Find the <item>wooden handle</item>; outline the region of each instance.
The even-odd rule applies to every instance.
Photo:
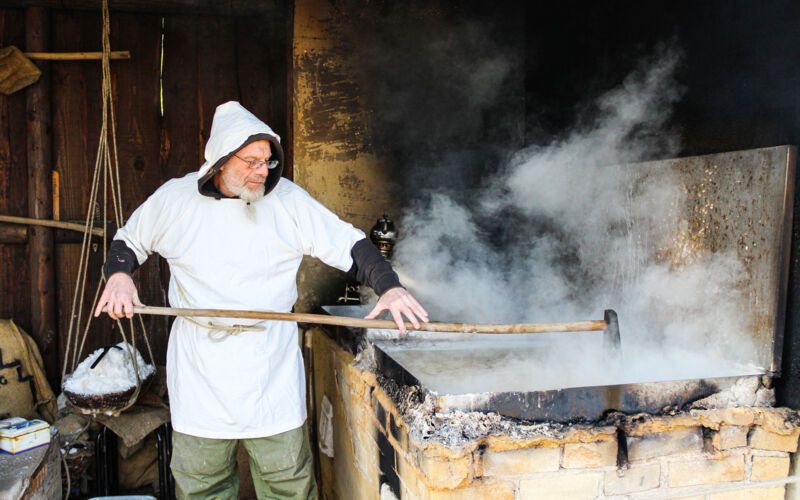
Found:
[[[47,60],[98,60],[102,59],[102,52],[69,52],[61,53],[39,52],[25,52],[24,54],[28,59]],[[130,51],[113,51],[109,55],[110,59],[130,59]]]
[[[0,215],[0,222],[5,222],[19,224],[36,225],[84,232],[85,226],[81,224],[43,219],[38,219],[23,217]],[[105,230],[101,228],[94,228],[91,234],[102,237],[104,234]]]
[[[399,329],[394,321],[345,317],[317,314],[232,310],[206,309],[189,309],[143,306],[134,306],[134,313],[156,315],[203,317],[217,317],[272,320],[379,329]],[[411,330],[438,332],[479,333],[492,334],[535,333],[568,332],[601,331],[606,329],[607,325],[605,320],[556,323],[498,324],[422,322],[417,329],[409,322],[405,322],[406,327]]]

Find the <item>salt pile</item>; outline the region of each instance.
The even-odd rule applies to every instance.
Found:
[[[144,380],[155,372],[154,366],[145,363],[139,352],[125,342],[120,342],[117,346],[110,348],[94,368],[90,368],[106,349],[102,348],[95,351],[84,360],[68,378],[64,384],[64,390],[75,394],[90,395],[106,394],[122,392],[136,386],[136,377],[129,350],[134,350],[140,380]]]

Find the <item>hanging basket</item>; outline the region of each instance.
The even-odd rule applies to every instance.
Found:
[[[154,359],[143,320],[139,315],[138,320],[149,356],[150,364],[139,363],[140,355],[136,348],[134,320],[130,319],[130,337],[132,344],[128,344],[128,337],[121,321],[117,319],[116,324],[119,328],[124,344],[132,348],[136,355],[132,356],[130,368],[138,367],[134,372],[136,376],[129,372],[112,370],[95,380],[121,383],[97,384],[80,382],[76,377],[89,376],[87,367],[82,363],[76,367],[76,361],[80,359],[89,334],[93,311],[96,307],[105,278],[102,274],[85,322],[83,324],[84,299],[90,295],[87,290],[90,256],[95,220],[108,221],[108,204],[113,206],[117,228],[124,225],[116,131],[110,64],[110,23],[108,0],[102,0],[102,43],[104,56],[102,60],[102,123],[94,172],[92,179],[83,240],[72,302],[62,374],[62,389],[70,404],[85,414],[104,414],[114,416],[133,405],[140,394],[146,390],[155,373]],[[111,347],[107,346],[105,351],[93,360],[92,369]],[[100,205],[104,207],[102,215],[98,214]],[[109,201],[109,186],[112,195]],[[68,369],[74,370],[67,376]],[[104,236],[104,245],[108,242]]]
[[[136,385],[124,391],[100,394],[78,394],[64,389],[64,393],[67,398],[74,407],[84,414],[102,414],[116,416],[136,402],[131,400],[136,391]],[[152,374],[141,381],[139,394],[137,397],[145,392],[154,378],[154,374]]]
[[[77,409],[84,414],[102,414],[116,416],[123,411],[133,405],[141,394],[145,392],[154,378],[156,371],[154,366],[145,364],[138,352],[134,349],[135,355],[131,357],[129,352],[123,353],[124,361],[131,364],[126,366],[120,366],[119,362],[110,366],[118,371],[111,374],[118,375],[120,370],[124,371],[135,363],[138,367],[140,376],[143,372],[148,373],[135,384],[123,390],[99,392],[93,391],[89,394],[67,389],[70,380],[76,373],[81,372],[81,376],[92,379],[91,372],[103,359],[110,350],[116,348],[120,350],[126,350],[118,346],[104,346],[102,353],[97,354],[98,350],[84,360],[72,374],[65,378],[62,389],[69,402]],[[91,361],[91,366],[85,366]],[[104,375],[96,375],[100,378]]]

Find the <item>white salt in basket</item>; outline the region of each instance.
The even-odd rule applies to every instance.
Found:
[[[84,414],[96,414],[117,415],[132,405],[140,393],[145,390],[154,377],[155,369],[153,365],[145,363],[139,352],[124,341],[114,346],[106,346],[95,351],[77,366],[74,372],[65,379],[63,386],[64,393],[71,403]],[[138,377],[133,364],[132,357],[135,357]]]

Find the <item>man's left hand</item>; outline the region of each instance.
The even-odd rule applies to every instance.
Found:
[[[396,287],[388,290],[380,297],[376,305],[370,313],[364,318],[369,319],[375,319],[379,314],[385,310],[389,310],[401,333],[405,334],[407,331],[403,318],[404,315],[412,324],[416,329],[420,328],[420,320],[427,323],[429,320],[427,312],[411,294],[405,289],[401,287]]]

